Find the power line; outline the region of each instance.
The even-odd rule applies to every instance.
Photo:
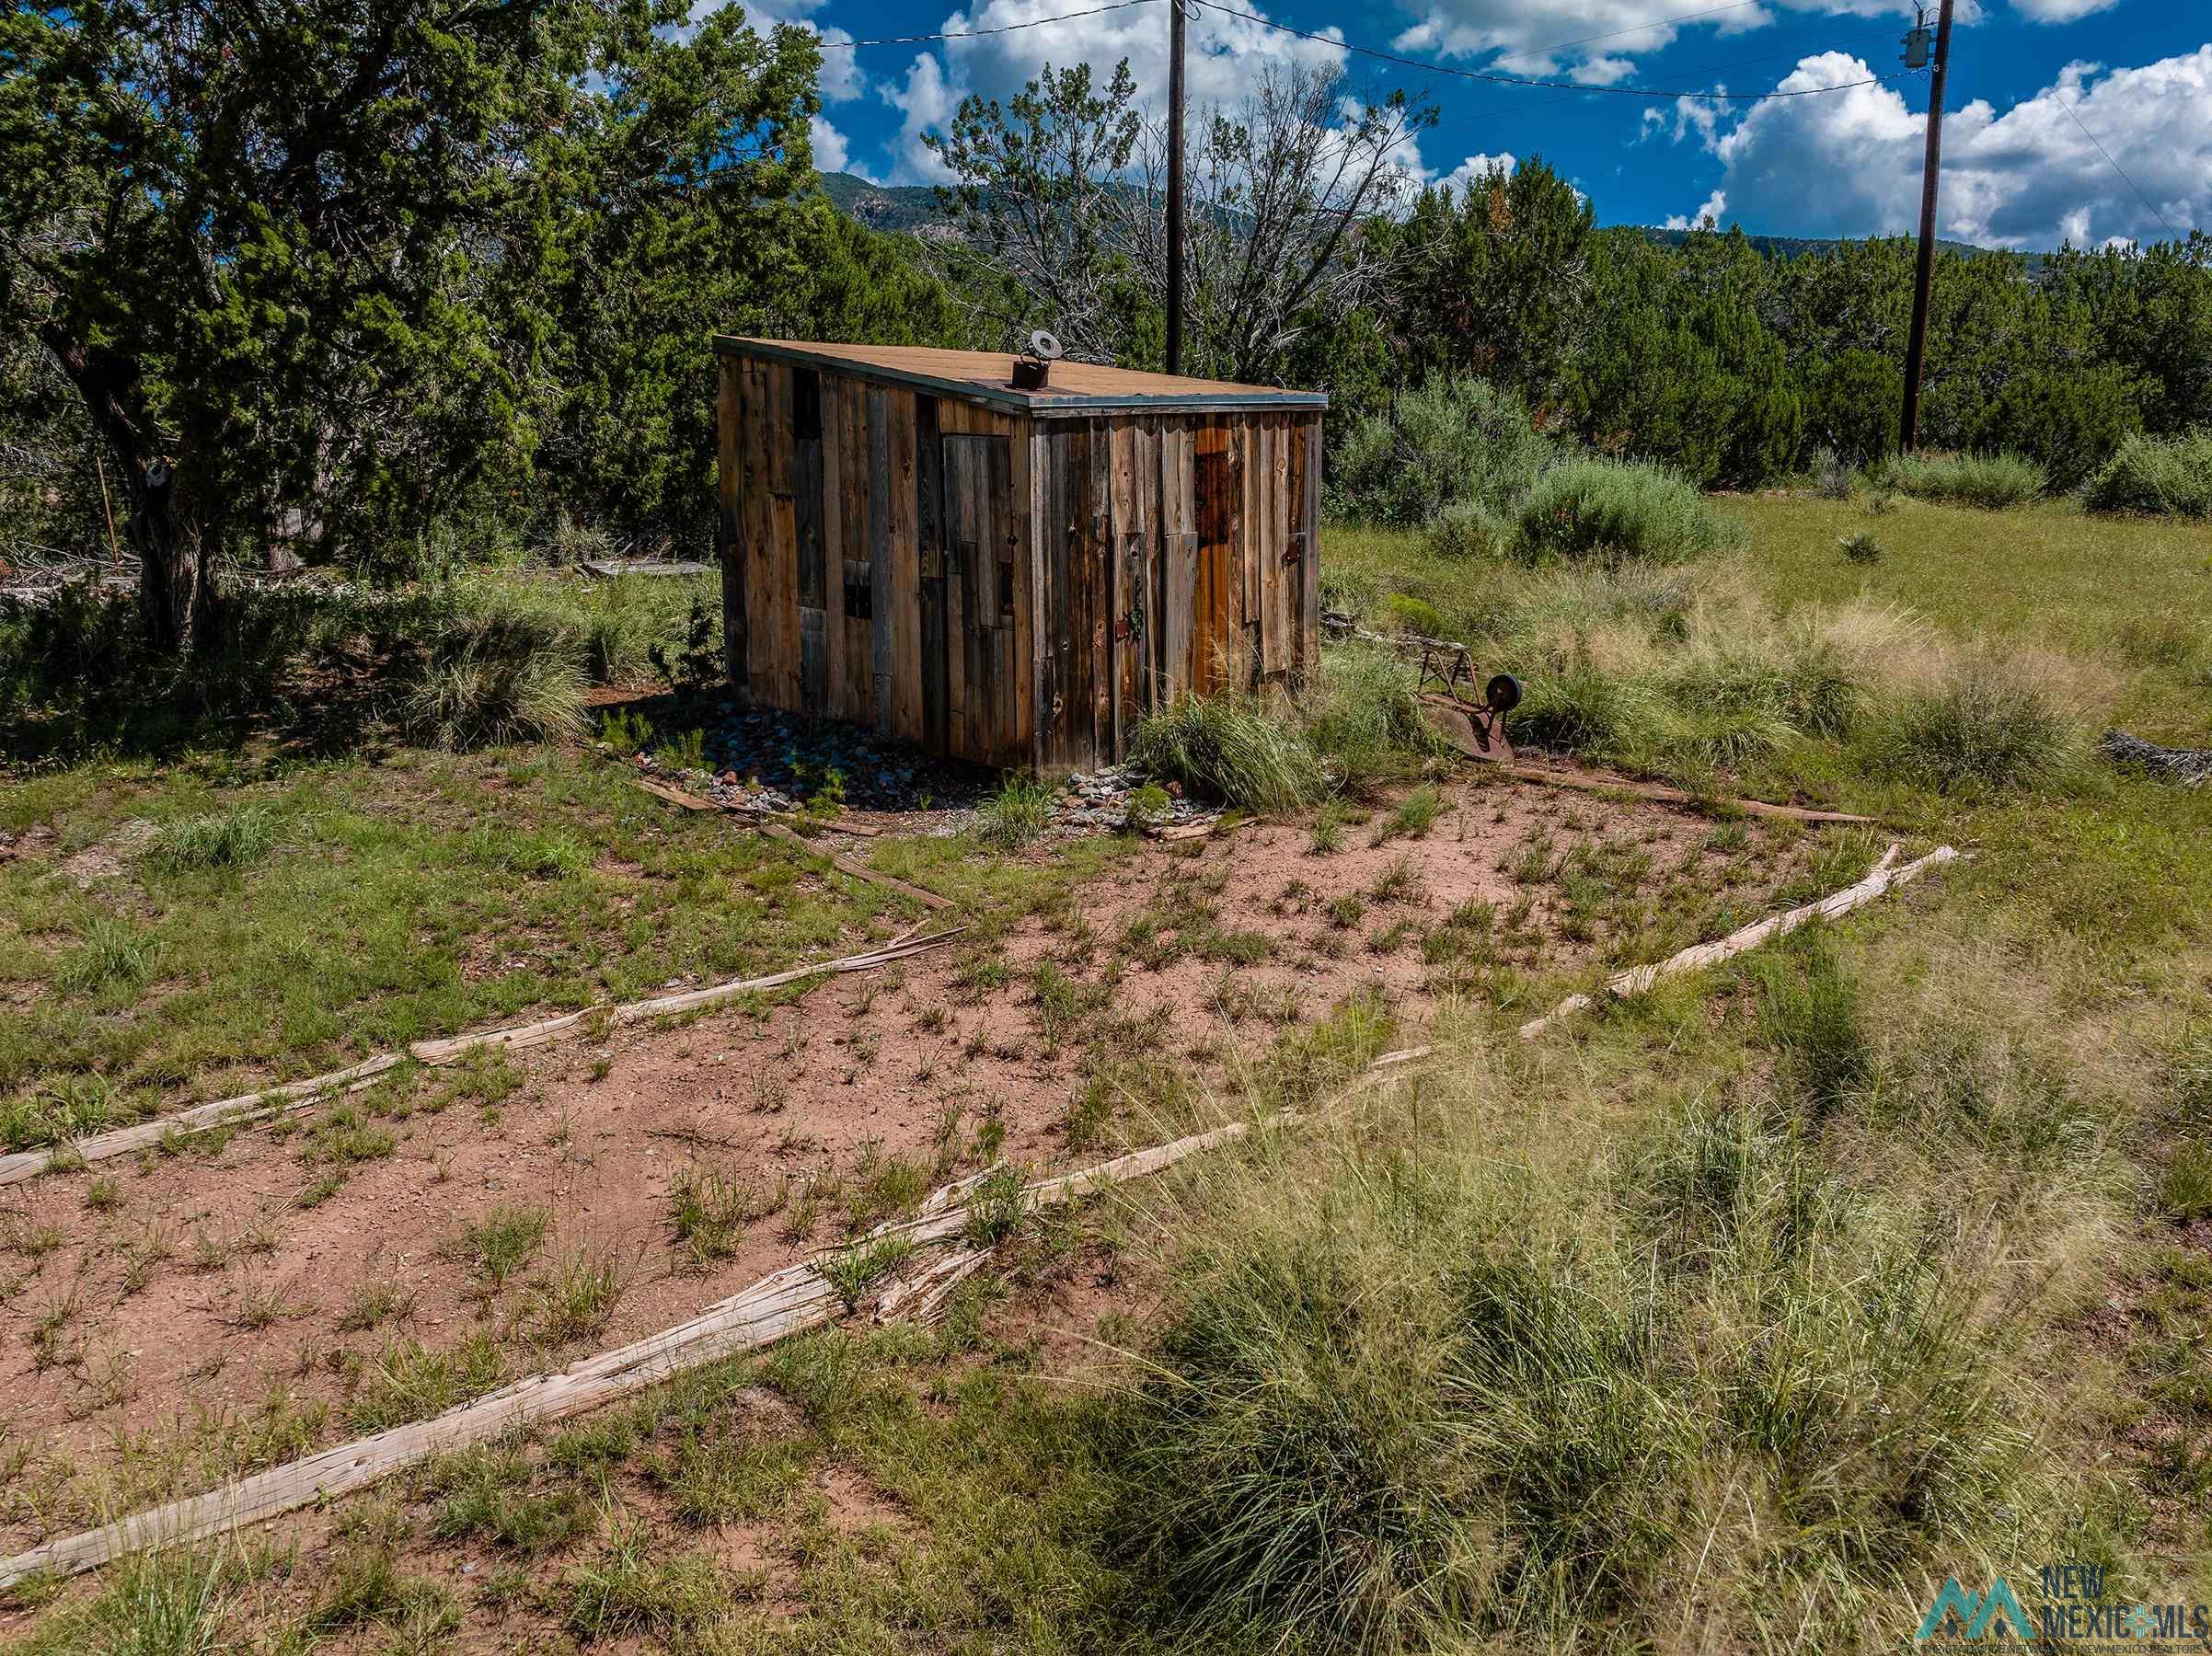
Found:
[[[1878,83],[1879,75],[1831,86],[1760,93],[1733,93],[1712,90],[1689,90],[1594,85],[1509,75],[1450,67],[1297,29],[1210,0],[1192,0],[1193,4],[1286,34],[1419,71],[1490,84],[1569,92],[1637,97],[1651,99],[1695,98],[1717,101],[1752,102],[1835,92]]]
[[[2059,105],[2093,145],[2105,161],[2153,213],[2171,235],[2179,236],[2178,232],[2159,208],[2117,162],[2085,124],[2080,121],[2072,106],[2061,97]]]
[[[852,50],[880,46],[930,43],[997,35],[1105,14],[1142,5],[1156,4],[1158,0],[1112,0],[1112,3],[1086,9],[995,27],[938,33],[835,41],[822,40],[817,42],[822,50]]]

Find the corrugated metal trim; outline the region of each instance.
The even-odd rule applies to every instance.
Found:
[[[802,345],[767,342],[716,334],[713,345],[720,355],[760,358],[819,369],[873,383],[902,385],[957,398],[977,406],[997,407],[1040,419],[1185,410],[1223,411],[1263,408],[1321,411],[1328,406],[1327,394],[1313,392],[1234,390],[1216,394],[1039,394],[874,363],[830,352],[810,351]]]

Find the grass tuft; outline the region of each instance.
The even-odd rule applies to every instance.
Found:
[[[1993,788],[2026,785],[2049,776],[2066,761],[2078,735],[2048,690],[2021,669],[1992,656],[1980,656],[1964,662],[1935,693],[1905,697],[1893,708],[1874,737],[1876,761],[1889,771],[1946,794],[1972,787]]]
[[[1182,696],[1140,723],[1130,748],[1131,761],[1146,773],[1245,810],[1288,813],[1320,798],[1327,784],[1319,758],[1283,709],[1255,697],[1224,695],[1207,697]]]
[[[978,833],[984,843],[1000,851],[1016,851],[1036,841],[1051,821],[1054,794],[1049,784],[1024,774],[1011,774],[1003,781],[998,792],[980,809]]]
[[[2049,481],[2044,468],[2024,455],[2001,454],[1941,455],[1892,454],[1874,461],[1868,473],[1870,484],[1925,501],[1970,506],[1993,511],[2024,505],[2044,494]]]
[[[277,833],[274,815],[264,807],[248,805],[231,809],[220,813],[181,819],[165,825],[147,851],[147,861],[168,872],[240,868],[261,859],[276,844]]]

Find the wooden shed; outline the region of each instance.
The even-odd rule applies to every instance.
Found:
[[[1320,396],[1056,361],[1042,389],[1017,389],[1008,354],[718,338],[720,542],[729,673],[747,703],[862,722],[936,753],[991,765],[1065,772],[1120,759],[1141,715],[1181,694],[1298,680],[1317,661]]]

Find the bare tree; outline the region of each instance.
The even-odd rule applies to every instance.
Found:
[[[1370,220],[1399,212],[1415,186],[1401,154],[1434,113],[1399,92],[1376,104],[1354,98],[1341,71],[1270,66],[1240,106],[1198,113],[1189,152],[1185,282],[1190,365],[1197,371],[1241,380],[1265,380],[1312,322],[1367,300],[1387,278],[1390,239],[1368,235]],[[948,135],[927,139],[960,180],[944,193],[958,237],[947,245],[951,262],[980,260],[1016,296],[1006,331],[1034,322],[1054,328],[1077,354],[1100,358],[1147,354],[1143,319],[1162,313],[1166,288],[1166,126],[1135,109],[1135,88],[1123,62],[1102,94],[1093,91],[1089,68],[1045,73],[1007,108],[972,97],[962,104]]]

